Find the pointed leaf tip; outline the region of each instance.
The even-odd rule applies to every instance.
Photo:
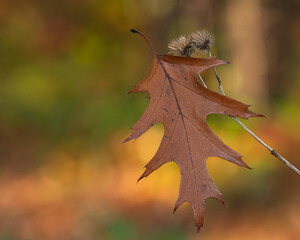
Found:
[[[218,65],[223,64],[229,64],[232,62],[224,60],[217,59],[215,60],[221,64]]]
[[[252,168],[246,164],[244,167],[250,170],[253,170],[253,168]]]
[[[262,114],[257,114],[256,118],[257,117],[261,117],[265,118],[267,117]]]
[[[244,167],[251,170],[252,168],[246,163],[241,159],[243,158],[240,158],[241,165],[239,166]]]
[[[138,182],[144,178],[144,174],[142,174],[137,181],[137,183],[140,183]]]
[[[216,196],[216,199],[222,203],[226,208],[229,208],[227,204],[224,200],[222,196],[223,195],[220,195]]]
[[[174,215],[178,207],[175,206],[173,210],[173,213]]]
[[[197,233],[198,237],[199,235],[200,230],[203,226],[203,224],[199,224],[201,225],[196,225]]]
[[[125,143],[133,139],[131,136],[130,134],[130,136],[121,142],[121,143]]]
[[[128,94],[139,92],[138,91],[135,86],[132,90],[128,91],[127,95]]]

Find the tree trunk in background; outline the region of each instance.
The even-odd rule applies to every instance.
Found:
[[[266,31],[266,43],[269,69],[267,78],[270,94],[272,96],[283,96],[286,92],[291,90],[291,85],[294,84],[297,78],[299,63],[299,56],[297,60],[297,47],[299,50],[300,22],[300,0],[288,0],[284,1],[278,0],[268,0],[263,2],[263,4],[266,14],[265,18],[268,23],[268,27]]]
[[[223,0],[192,0],[186,1],[180,0],[172,1],[146,0],[144,4],[144,11],[149,12],[148,26],[152,42],[158,52],[163,54],[167,53],[167,45],[170,40],[203,28],[211,30],[216,34],[216,44],[213,54],[220,58],[232,61],[232,65],[219,69],[224,85],[224,89],[228,96],[250,103],[261,109],[253,109],[257,111],[268,111],[263,107],[269,107],[271,100],[284,95],[289,91],[298,74],[296,54],[291,53],[298,47],[295,27],[298,28],[300,1],[296,0]]]
[[[246,100],[251,98],[251,103],[256,100],[255,104],[259,103],[260,105],[267,102],[268,95],[267,78],[267,56],[264,38],[265,20],[263,10],[261,4],[261,0],[242,1],[238,0],[229,0],[225,9],[226,13],[226,22],[227,36],[233,63],[236,68],[237,74],[238,77],[233,78],[232,91],[241,93]]]

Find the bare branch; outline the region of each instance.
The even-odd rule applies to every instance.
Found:
[[[272,155],[273,155],[285,164],[299,175],[300,175],[300,171],[288,161],[284,158],[278,153],[273,149],[270,147],[263,141],[250,130],[239,120],[235,117],[230,116],[235,121],[245,130],[252,136],[260,143],[266,148],[269,150]],[[223,94],[225,97],[225,93],[222,87],[221,82],[221,81],[218,75],[215,66],[214,68],[214,72],[219,84],[219,92]],[[204,87],[208,88],[207,87],[199,73],[199,77],[204,86]],[[212,56],[211,53],[210,48],[208,48],[209,55],[210,57]]]

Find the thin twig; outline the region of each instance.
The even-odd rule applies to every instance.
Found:
[[[218,75],[215,67],[213,67],[214,72],[218,82],[219,86],[219,93],[222,93],[225,97],[225,93],[222,87],[221,82],[221,81]],[[211,52],[209,47],[207,45],[207,49],[210,57],[212,57]]]
[[[289,167],[299,175],[300,175],[300,171],[288,161],[284,158],[278,153],[275,150],[270,147],[263,141],[258,137],[250,130],[239,120],[235,117],[231,116],[231,118],[235,121],[245,130],[259,142],[270,151],[271,154],[273,155]],[[219,84],[219,92],[223,94],[225,97],[225,93],[222,87],[221,82],[221,81],[218,75],[215,66],[214,68],[214,72]],[[199,77],[201,81],[205,88],[207,88],[206,84],[205,83],[200,74],[198,74]],[[211,53],[210,48],[208,48],[208,52],[210,57],[212,56]]]
[[[207,88],[207,86],[202,78],[200,74],[198,74],[199,77],[201,81],[205,88]]]

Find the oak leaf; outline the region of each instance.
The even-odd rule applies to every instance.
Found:
[[[226,205],[220,192],[209,175],[206,166],[206,161],[208,157],[219,157],[243,167],[249,168],[247,164],[241,159],[242,156],[224,144],[220,138],[214,134],[212,130],[207,126],[206,119],[207,115],[216,113],[244,118],[263,116],[248,110],[249,106],[237,101],[214,92],[200,85],[195,85],[198,74],[208,69],[228,62],[214,58],[191,58],[168,55],[157,55],[155,51],[149,42],[142,33],[138,32],[144,37],[152,49],[154,54],[151,70],[143,81],[139,82],[129,93],[138,92],[148,92],[150,97],[150,103],[143,115],[132,128],[132,133],[124,142],[134,139],[136,139],[144,133],[155,124],[162,123],[164,127],[164,135],[157,151],[153,158],[147,163],[145,171],[141,176],[138,181],[147,176],[164,164],[173,161],[180,167],[181,177],[179,196],[175,204],[174,212],[184,202],[190,202],[194,211],[195,223],[198,232],[203,225],[205,206],[205,200],[208,198],[214,198]]]

